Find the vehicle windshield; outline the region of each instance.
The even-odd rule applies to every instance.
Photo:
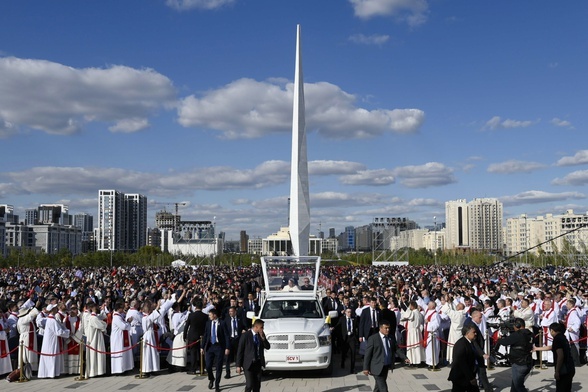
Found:
[[[292,318],[316,318],[318,319],[323,318],[322,310],[317,300],[268,300],[264,306],[260,318],[265,319]]]

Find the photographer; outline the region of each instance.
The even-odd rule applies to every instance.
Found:
[[[511,385],[511,391],[516,392],[527,392],[524,383],[525,379],[532,369],[533,363],[532,355],[533,345],[533,336],[532,332],[525,328],[525,320],[519,318],[515,318],[513,324],[514,331],[507,336],[501,338],[497,341],[497,345],[510,346],[509,355],[509,359],[511,363],[512,380]]]

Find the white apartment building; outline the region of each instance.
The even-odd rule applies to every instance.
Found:
[[[486,250],[496,252],[503,252],[503,229],[502,225],[503,217],[503,206],[501,202],[494,198],[478,198],[468,203],[469,236],[470,240],[470,249],[477,250]]]
[[[401,232],[396,236],[392,237],[390,245],[391,249],[396,250],[407,247],[414,249],[419,249],[424,248],[434,253],[438,249],[444,249],[445,237],[445,229],[439,230],[437,231],[425,229],[414,229]]]
[[[250,238],[248,241],[248,251],[250,254],[261,255],[262,255],[263,245],[263,240],[260,238]]]
[[[34,234],[34,239],[35,247],[40,248],[48,254],[56,254],[62,249],[68,249],[73,255],[81,253],[82,234],[81,230],[77,227],[69,225],[50,224],[46,224],[42,225],[35,225],[29,226]]]
[[[546,214],[545,216],[540,216],[533,218],[528,217],[524,214],[518,217],[509,218],[506,223],[506,251],[508,255],[512,255],[541,244],[541,246],[530,250],[529,253],[538,254],[541,250],[547,254],[552,254],[564,251],[565,241],[569,244],[571,248],[583,253],[588,249],[588,213],[584,214],[576,214],[571,210],[567,210],[565,214],[561,215]],[[576,229],[579,230],[560,237],[559,236]]]
[[[446,215],[445,213],[445,245],[446,249],[465,248],[469,247],[469,225],[467,201],[464,198],[452,201],[447,201],[445,204]]]

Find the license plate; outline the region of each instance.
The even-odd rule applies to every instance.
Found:
[[[291,363],[299,363],[300,361],[300,356],[286,356],[286,362]]]

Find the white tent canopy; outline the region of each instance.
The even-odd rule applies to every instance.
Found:
[[[186,266],[186,262],[180,259],[176,259],[178,260],[174,260],[171,264],[173,268],[174,267],[177,268]]]

